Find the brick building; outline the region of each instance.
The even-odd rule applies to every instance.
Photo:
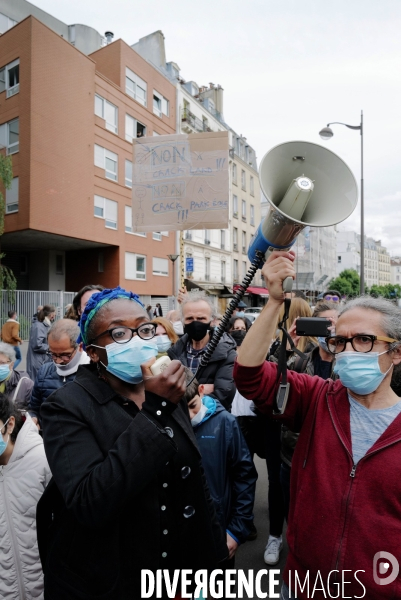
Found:
[[[135,291],[148,301],[172,295],[172,267],[166,255],[176,252],[174,233],[132,234],[131,229],[132,142],[136,136],[174,133],[176,128],[176,87],[121,39],[109,44],[87,56],[33,16],[29,16],[0,36],[0,142],[12,156],[14,180],[6,195],[5,232],[1,239],[2,251],[6,253],[4,263],[12,268],[17,278],[19,289],[64,290],[75,291],[87,283],[100,283],[107,286],[121,285]]]

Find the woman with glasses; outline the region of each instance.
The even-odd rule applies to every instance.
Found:
[[[386,578],[386,568],[371,569],[381,550],[399,558],[401,531],[400,506],[401,490],[401,400],[390,387],[393,370],[401,361],[401,313],[399,308],[384,299],[360,297],[345,305],[339,315],[335,332],[325,339],[328,349],[335,358],[335,371],[340,379],[334,381],[288,371],[288,400],[283,415],[277,416],[293,430],[301,432],[292,460],[291,493],[297,497],[290,507],[287,536],[289,552],[283,578],[282,598],[307,598],[307,592],[294,585],[295,573],[303,585],[307,576],[320,590],[312,596],[319,600],[326,597],[365,597],[371,600],[383,600],[401,597],[401,581],[394,562]],[[240,349],[234,375],[239,391],[246,397],[252,399],[261,411],[268,413],[277,412],[276,397],[278,386],[276,365],[264,360],[283,299],[282,283],[287,276],[295,278],[294,252],[273,252],[262,269],[270,294],[269,302],[258,319],[258,327],[250,330]]]
[[[92,295],[80,320],[81,337],[92,362],[80,368],[74,381],[52,394],[42,406],[45,448],[54,479],[46,491],[38,508],[38,531],[42,561],[44,565],[46,598],[50,600],[100,599],[105,600],[128,600],[141,597],[141,569],[152,573],[143,580],[149,582],[158,570],[191,569],[213,569],[228,553],[224,535],[219,527],[206,486],[200,459],[186,404],[181,401],[186,388],[184,367],[175,360],[158,376],[153,377],[149,368],[158,351],[155,341],[156,326],[151,322],[136,294],[117,288]]]
[[[29,415],[25,417],[8,397],[0,392],[0,541],[0,598],[7,600],[43,599],[43,575],[39,555],[36,531],[36,512],[37,504],[51,476],[43,445],[43,441]]]

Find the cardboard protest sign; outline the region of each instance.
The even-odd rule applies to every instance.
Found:
[[[132,191],[133,205],[133,232],[146,232],[195,229],[223,229],[228,227],[229,189],[228,140],[228,131],[185,135],[179,134],[140,138],[135,140],[133,151],[133,187]]]

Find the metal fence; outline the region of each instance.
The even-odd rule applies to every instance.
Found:
[[[4,291],[0,292],[0,326],[8,319],[8,310],[16,310],[21,328],[19,334],[22,340],[28,340],[33,315],[37,312],[37,306],[52,305],[56,307],[56,319],[64,317],[66,304],[71,304],[76,292],[50,291],[36,291],[18,290],[12,293]]]

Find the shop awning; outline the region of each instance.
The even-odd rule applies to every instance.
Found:
[[[249,286],[247,289],[246,294],[253,294],[258,295],[262,297],[268,298],[269,297],[269,293],[267,289],[263,287],[259,286]],[[240,286],[236,285],[235,287],[234,285],[234,293]]]

